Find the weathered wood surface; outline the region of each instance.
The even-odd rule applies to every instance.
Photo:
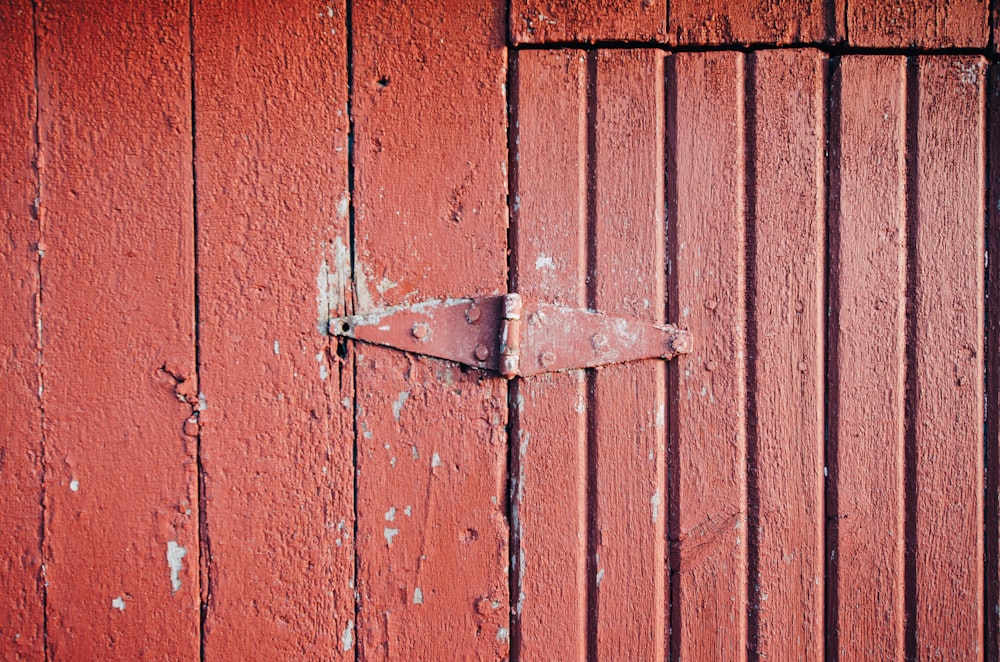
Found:
[[[746,367],[746,304],[744,55],[732,53],[677,54],[668,61],[668,206],[671,287],[669,291],[670,321],[690,330],[696,340],[693,354],[675,359],[669,384],[672,455],[670,462],[670,529],[673,611],[672,622],[674,658],[744,660],[747,652],[746,612],[747,598]]]
[[[399,302],[503,292],[507,286],[507,164],[505,7],[497,0],[483,0],[458,7],[444,3],[417,8],[388,2],[354,5],[353,108],[355,123],[355,275],[358,313]],[[357,537],[359,610],[357,639],[363,659],[449,659],[458,652],[475,659],[505,658],[509,646],[508,527],[505,516],[507,389],[504,382],[439,361],[409,357],[389,349],[365,346],[357,355]]]
[[[596,369],[590,386],[591,448],[593,511],[595,598],[592,630],[599,659],[664,659],[667,597],[665,558],[665,525],[668,505],[665,478],[665,362],[644,361]],[[590,245],[593,252],[590,299],[593,309],[612,315],[663,323],[665,313],[664,164],[664,94],[663,55],[658,51],[607,51],[598,51],[594,84],[594,204]]]
[[[987,324],[985,346],[987,396],[986,403],[986,443],[987,477],[985,512],[985,597],[984,610],[986,614],[985,657],[991,660],[1000,658],[1000,264],[997,259],[1000,252],[1000,168],[995,164],[1000,164],[1000,130],[995,119],[1000,111],[1000,67],[992,66],[988,72],[987,121],[987,164],[990,177],[986,213],[986,231],[988,279],[986,305]]]
[[[756,568],[751,567],[752,605],[751,634],[761,657],[780,659],[821,658],[823,653],[823,616],[824,318],[824,287],[825,57],[813,50],[757,52],[751,59],[752,116],[748,121],[752,173],[748,173],[751,220],[750,330],[750,491],[751,525],[756,531]]]
[[[512,540],[512,654],[523,660],[553,658],[570,660],[586,658],[588,588],[594,583],[587,578],[588,512],[587,481],[587,396],[584,370],[520,379],[512,396],[511,536]],[[511,179],[513,236],[511,285],[527,299],[578,307],[587,306],[588,64],[583,50],[521,52],[516,59],[512,103],[514,153]]]
[[[42,562],[42,431],[38,341],[39,251],[40,236],[36,212],[37,180],[35,126],[37,103],[35,84],[32,3],[19,0],[0,1],[0,72],[0,124],[4,132],[0,144],[0,264],[5,265],[0,272],[0,371],[6,383],[0,394],[0,514],[0,528],[5,538],[0,552],[0,648],[0,656],[14,660],[44,660],[44,616]]]
[[[990,3],[984,0],[953,0],[947,3],[935,0],[849,0],[846,7],[849,43],[854,46],[875,47],[962,48],[985,48],[989,39],[990,29]]]
[[[204,659],[353,659],[354,621],[353,409],[352,358],[339,356],[327,335],[327,319],[348,311],[350,270],[347,85],[345,6],[341,1],[317,6],[276,2],[199,2],[193,8],[201,397],[201,458],[204,476],[202,545],[204,553]]]
[[[510,8],[510,39],[515,44],[565,42],[590,43],[601,41],[662,42],[666,36],[667,0],[645,0],[622,3],[611,0],[592,0],[585,2],[574,0],[512,0]]]
[[[920,57],[911,71],[910,118],[916,121],[910,149],[916,161],[911,167],[910,268],[912,373],[908,376],[910,473],[907,478],[914,538],[907,540],[913,572],[907,584],[912,590],[914,629],[907,656],[981,659],[983,642],[983,324],[984,114],[984,59],[968,57]]]
[[[903,659],[904,648],[904,431],[906,295],[906,74],[904,57],[850,56],[840,59],[833,84],[830,177],[830,318],[828,344],[828,441],[829,487],[827,507],[828,585],[827,641],[841,659]]]
[[[83,659],[159,657],[197,658],[199,649],[199,546],[196,437],[187,422],[196,409],[194,274],[189,7],[184,1],[137,5],[46,1],[37,7],[40,211],[44,256],[40,262],[45,430],[45,561],[47,648],[51,659]]]
[[[740,0],[735,2],[724,0],[680,0],[669,3],[669,39],[671,43],[688,45],[707,44],[737,44],[764,43],[784,45],[795,44],[810,44],[841,40],[845,35],[844,10],[845,0]]]

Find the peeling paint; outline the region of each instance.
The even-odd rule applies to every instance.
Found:
[[[536,270],[546,269],[554,269],[554,262],[552,257],[540,253],[535,262],[535,266]]]
[[[280,355],[280,344],[279,340],[274,340],[273,347],[273,351],[275,355]]]
[[[328,246],[324,245],[323,254],[317,277],[317,299],[318,315],[317,326],[320,333],[327,335],[330,317],[343,309],[345,305],[345,297],[349,287],[351,272],[350,252],[338,235]]]
[[[74,479],[69,482],[69,487],[71,491],[76,492],[79,490],[79,481],[75,479]]]
[[[350,620],[342,633],[341,643],[344,651],[347,651],[351,649],[353,645],[353,637],[354,621]]]
[[[386,527],[384,529],[384,536],[387,542],[387,545],[391,546],[393,542],[394,537],[399,534],[399,529]]]
[[[398,422],[400,421],[401,412],[404,405],[410,394],[410,391],[401,391],[398,396],[392,407],[394,419]]]
[[[169,541],[167,544],[166,558],[170,572],[170,577],[172,592],[176,593],[181,587],[180,573],[183,568],[182,559],[186,556],[187,552],[186,548],[180,546],[174,541]]]
[[[423,604],[423,593],[421,587],[417,587],[414,589],[413,604]]]
[[[652,521],[655,525],[658,519],[659,508],[661,501],[661,496],[658,490],[652,496],[650,500],[651,508],[651,515]]]
[[[326,365],[325,356],[323,352],[316,353],[316,359],[319,364],[320,372],[320,376],[321,380],[326,380],[329,375],[328,370]]]
[[[385,520],[390,521],[394,521],[396,514],[396,508],[391,506],[385,514]]]
[[[441,460],[439,454],[435,452],[432,456],[431,465],[432,468],[435,468],[442,465]]]
[[[509,632],[508,628],[504,627],[499,627],[497,633],[496,638],[498,642],[507,643],[509,639]]]
[[[124,611],[126,608],[126,604],[120,595],[111,601],[112,608],[117,609],[120,611]]]

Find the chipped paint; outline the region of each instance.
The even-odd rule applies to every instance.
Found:
[[[170,573],[170,578],[172,593],[176,593],[181,587],[180,574],[183,568],[182,559],[186,556],[187,552],[186,548],[178,545],[175,541],[168,541],[167,547],[166,557]]]
[[[397,512],[395,507],[390,507],[388,511],[385,514],[384,518],[388,521],[394,521],[396,516],[396,512]]]
[[[410,394],[410,391],[401,391],[399,394],[395,402],[393,403],[392,408],[394,418],[398,423],[400,420],[401,412],[404,405]]]
[[[503,643],[507,643],[509,640],[509,632],[508,628],[504,627],[499,627],[497,633],[496,638],[499,642]]]
[[[654,525],[657,521],[659,512],[659,507],[661,503],[661,496],[659,490],[652,495],[650,499],[651,509],[651,518]]]
[[[439,454],[435,452],[432,456],[431,465],[432,469],[442,465],[442,463]]]
[[[76,492],[79,490],[79,481],[75,479],[74,479],[69,482],[69,487],[71,491]]]
[[[353,640],[354,620],[349,620],[342,634],[341,641],[343,650],[348,651],[353,647]]]
[[[399,534],[399,529],[386,527],[384,529],[384,536],[387,542],[388,547],[392,545],[394,537]]]
[[[112,608],[116,609],[123,612],[126,608],[126,604],[124,600],[120,595],[112,600],[111,604]]]
[[[413,604],[423,604],[424,599],[422,590],[419,586],[414,589]]]

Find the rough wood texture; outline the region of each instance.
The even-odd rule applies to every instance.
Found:
[[[985,361],[987,370],[986,435],[987,483],[985,513],[986,553],[985,557],[986,589],[984,609],[986,614],[986,659],[1000,659],[1000,261],[1000,167],[1000,129],[994,119],[1000,111],[1000,68],[993,66],[989,72],[987,107],[987,161],[990,177],[987,201],[987,216],[986,237],[988,254],[987,329]]]
[[[50,1],[38,6],[41,222],[45,251],[41,268],[44,363],[47,640],[52,659],[199,657],[197,440],[188,423],[197,402],[194,329],[194,288],[189,13],[186,2],[136,5]]]
[[[677,54],[668,67],[668,189],[672,281],[670,321],[690,330],[695,338],[695,351],[671,364],[671,521],[674,658],[744,660],[747,652],[746,621],[747,523],[746,492],[746,311],[744,164],[744,56],[732,53]]]
[[[510,37],[515,44],[565,42],[622,41],[644,42],[664,40],[667,14],[667,0],[635,0],[624,3],[611,0],[591,0],[584,2],[576,0],[512,0],[510,12]]]
[[[341,1],[320,6],[236,1],[218,3],[196,2],[193,14],[195,73],[201,376],[203,396],[201,458],[204,469],[204,539],[207,574],[204,659],[353,658],[354,616],[353,571],[353,393],[351,359],[339,357],[326,334],[327,318],[347,312],[350,274],[347,139],[348,130],[345,7]]]
[[[423,3],[419,8],[388,2],[358,4],[353,11],[356,206],[355,251],[356,306],[359,312],[398,302],[502,292],[506,290],[506,65],[504,5],[497,0],[483,0],[462,5]],[[505,517],[507,387],[504,381],[437,361],[415,359],[389,349],[364,346],[358,357],[357,467],[359,651],[363,658],[449,659],[458,651],[471,658],[502,659],[509,648],[508,535]]]
[[[738,0],[734,2],[725,0],[674,0],[669,7],[669,38],[672,43],[697,45],[766,43],[771,44],[794,44],[817,43],[842,39],[845,33],[844,20],[844,0]]]
[[[831,571],[828,577],[828,642],[833,634],[840,659],[902,659],[904,612],[904,438],[906,270],[906,192],[905,188],[906,90],[905,61],[903,57],[849,56],[841,59],[835,76],[831,134],[830,291],[832,315],[829,328],[829,466],[831,489],[827,510]]]
[[[511,484],[514,575],[512,653],[519,659],[586,659],[587,638],[587,422],[584,372],[578,370],[521,380],[513,400],[513,457]],[[521,52],[517,58],[513,105],[515,154],[512,175],[514,242],[512,284],[527,299],[586,308],[587,244],[587,57],[581,50]]]
[[[823,656],[823,445],[824,201],[824,79],[825,57],[816,51],[764,51],[753,56],[752,142],[751,209],[753,223],[752,256],[755,263],[751,291],[753,335],[751,385],[753,396],[751,449],[756,479],[758,560],[757,577],[750,577],[758,592],[751,600],[759,607],[756,616],[757,644],[761,659],[815,659]]]
[[[851,46],[884,47],[947,48],[951,47],[986,48],[989,37],[989,0],[953,0],[947,3],[936,0],[850,0],[847,4],[847,36]]]
[[[981,659],[983,640],[983,449],[983,315],[984,93],[985,60],[974,57],[928,57],[919,59],[915,89],[916,118],[914,190],[913,247],[914,327],[912,340],[915,382],[911,394],[912,441],[915,454],[914,496],[915,539],[911,540],[915,577],[916,656],[955,659]]]
[[[35,129],[36,106],[32,3],[19,0],[5,0],[0,3],[0,80],[0,126],[4,127],[0,145],[0,265],[0,310],[0,374],[4,375],[4,386],[0,395],[0,522],[5,542],[0,552],[0,656],[14,660],[44,660],[41,537],[42,520],[41,475],[42,445],[37,314],[39,229],[35,209],[38,185],[35,167],[36,150]]]
[[[599,659],[630,659],[663,660],[665,652],[665,528],[667,505],[665,478],[665,370],[663,361],[645,361],[596,369],[592,383],[591,404],[593,487],[596,602],[592,634]],[[593,254],[591,305],[599,312],[662,323],[664,319],[664,96],[663,55],[658,51],[607,51],[597,52],[595,88],[594,207],[591,241]]]

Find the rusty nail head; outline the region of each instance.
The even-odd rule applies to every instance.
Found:
[[[706,362],[705,366],[705,370],[709,372],[711,372],[715,370],[716,364],[714,361],[710,360]]]
[[[485,345],[479,344],[475,347],[474,352],[475,358],[479,361],[484,361],[488,358],[490,353],[488,348]]]
[[[709,310],[716,310],[718,303],[713,297],[705,301],[705,307]]]
[[[693,346],[691,335],[685,331],[678,331],[671,340],[671,347],[676,354],[686,354],[692,352],[692,344]]]
[[[608,346],[608,339],[605,335],[600,333],[595,333],[592,338],[592,346],[594,350],[599,351],[606,349]]]
[[[541,353],[539,357],[539,361],[542,366],[546,368],[550,367],[555,361],[556,357],[554,353],[550,351],[546,351]]]
[[[428,335],[429,329],[426,323],[418,322],[413,325],[412,330],[412,334],[415,338],[419,339],[423,339]]]
[[[474,304],[470,306],[466,312],[466,318],[469,323],[475,323],[479,320],[481,315],[481,311],[479,307]]]
[[[800,361],[797,366],[799,371],[802,372],[806,372],[808,365],[805,361]]]

